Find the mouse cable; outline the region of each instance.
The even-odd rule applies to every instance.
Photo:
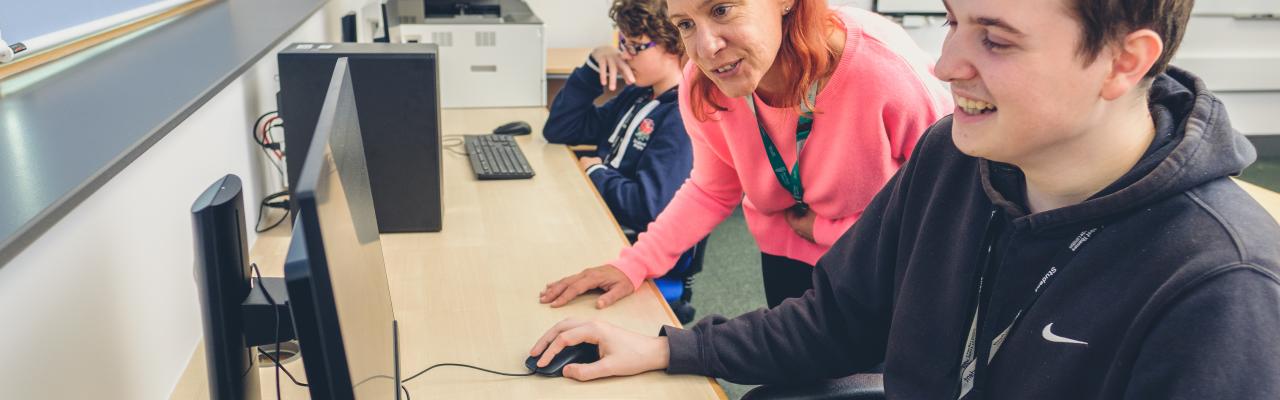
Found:
[[[298,381],[290,372],[287,368],[283,366],[277,358],[259,348],[258,350],[259,354],[271,360],[279,370],[283,371],[288,378],[297,386],[302,387],[310,387],[307,383]],[[410,394],[407,388],[401,385],[401,389],[405,392],[405,400],[411,400]]]
[[[260,355],[269,359],[274,363],[277,368],[281,369],[296,386],[305,387],[310,387],[307,383],[298,381],[289,371],[286,367],[284,367],[276,357],[266,352],[259,348],[258,351]]]
[[[466,152],[458,149],[459,147],[463,147],[465,144],[464,135],[446,135],[441,142],[441,148],[456,155],[469,156]]]
[[[505,376],[517,377],[530,376],[534,374],[534,372],[522,373],[508,373],[496,371],[474,366],[464,364],[452,363],[443,363],[430,366],[402,381],[406,383],[427,372],[438,367],[443,367],[447,366],[456,367],[461,367],[473,369],[493,374]]]
[[[275,307],[275,300],[262,284],[262,272],[257,269],[257,262],[248,264],[257,282],[257,286],[264,296],[266,296],[266,303],[271,304],[271,309],[275,309],[275,354],[280,354],[280,309]],[[256,352],[267,357],[275,366],[275,399],[280,400],[280,371],[284,371],[285,376],[289,376],[289,381],[293,381],[293,385],[304,387],[310,387],[306,383],[300,382],[289,373],[289,369],[280,364],[280,360],[275,358],[275,355],[268,354],[259,347]],[[505,374],[507,373],[489,371],[483,368],[471,367],[471,365],[453,364],[436,364],[427,369],[401,381],[401,388],[404,392],[404,400],[412,400],[412,396],[408,393],[408,387],[404,387],[404,382],[416,377],[425,372],[431,371],[431,368],[440,367],[444,365],[458,365],[458,367],[474,368],[499,374]]]
[[[270,292],[266,291],[266,286],[262,285],[262,272],[257,269],[257,263],[251,263],[247,265],[253,270],[253,274],[257,279],[257,290],[262,291],[262,296],[266,296],[266,303],[271,304],[271,310],[274,310],[275,320],[275,354],[280,354],[280,309],[275,304],[275,300],[271,296]],[[275,399],[280,400],[280,368],[283,368],[278,361],[275,364]],[[256,351],[263,351],[261,349]]]

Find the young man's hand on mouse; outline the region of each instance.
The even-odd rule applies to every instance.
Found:
[[[566,277],[548,285],[540,294],[540,303],[549,303],[553,307],[560,307],[589,290],[598,288],[606,291],[596,301],[596,307],[602,309],[627,296],[634,292],[635,288],[625,274],[615,266],[606,264],[592,268],[588,268],[576,274]]]
[[[669,351],[667,338],[641,335],[601,321],[575,319],[571,318],[557,323],[538,340],[530,351],[531,356],[541,355],[537,362],[537,367],[545,367],[563,348],[583,343],[591,343],[599,346],[600,360],[589,364],[567,364],[562,371],[563,376],[580,381],[584,381],[613,376],[629,376],[653,370],[661,370],[667,367],[669,360]]]

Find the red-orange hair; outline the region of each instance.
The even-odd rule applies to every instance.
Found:
[[[796,0],[791,9],[782,19],[782,41],[774,64],[784,81],[797,83],[784,92],[782,105],[799,107],[801,102],[809,103],[805,98],[807,89],[835,67],[838,61],[835,56],[836,49],[831,49],[827,41],[829,27],[838,26],[839,22],[834,12],[829,9],[826,0]],[[698,120],[703,121],[714,111],[726,111],[726,107],[716,102],[715,97],[719,90],[706,74],[699,70],[690,84],[691,108]],[[814,104],[805,104],[811,108]]]

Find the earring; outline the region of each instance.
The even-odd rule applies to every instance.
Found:
[[[789,14],[791,7],[789,6],[784,8],[784,15]]]

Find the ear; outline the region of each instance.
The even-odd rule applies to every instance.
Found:
[[[794,6],[796,0],[779,0],[779,9],[782,15],[787,15]]]
[[[1163,51],[1163,43],[1158,34],[1149,29],[1141,29],[1130,33],[1112,47],[1111,69],[1102,88],[1101,96],[1107,100],[1114,100],[1123,96],[1139,86],[1156,61],[1160,58]]]

